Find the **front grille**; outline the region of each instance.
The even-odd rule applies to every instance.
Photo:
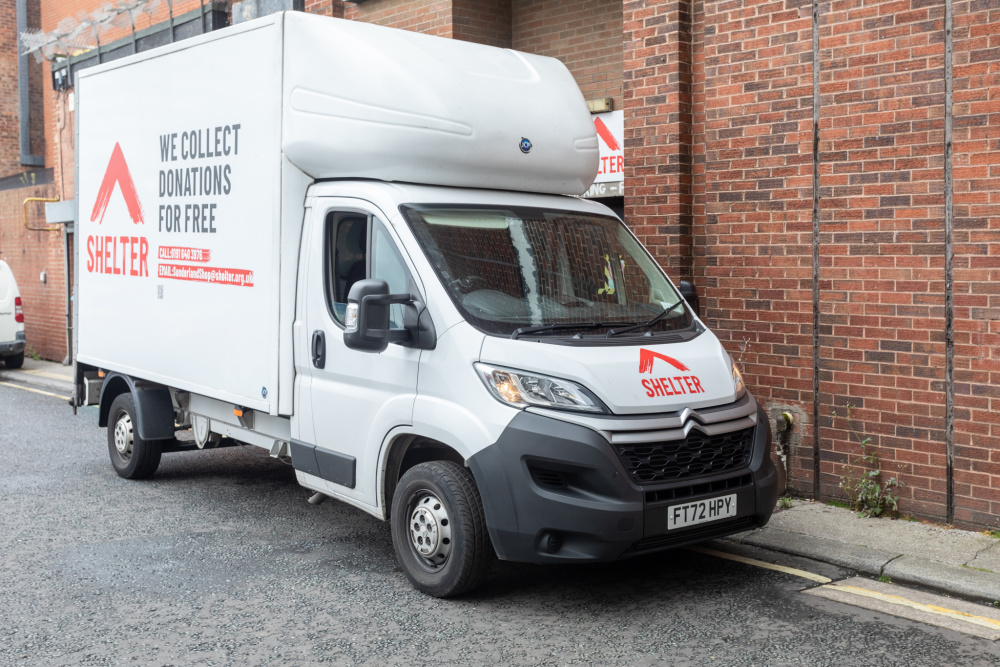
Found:
[[[651,503],[672,501],[700,495],[723,492],[752,485],[752,476],[748,474],[741,476],[720,480],[714,480],[682,486],[677,486],[665,489],[646,491],[645,496],[647,503]]]
[[[623,465],[633,480],[639,484],[657,483],[734,470],[747,465],[751,454],[754,431],[754,426],[744,429],[710,436],[696,429],[691,430],[685,439],[659,442],[616,444],[615,449]]]

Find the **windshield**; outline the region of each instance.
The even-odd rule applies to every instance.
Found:
[[[458,309],[468,321],[487,334],[508,335],[606,336],[610,331],[648,322],[670,308],[670,312],[648,328],[640,327],[627,335],[675,331],[693,326],[692,316],[661,270],[619,220],[609,216],[559,210],[526,208],[464,207],[423,205],[402,207],[402,211]]]

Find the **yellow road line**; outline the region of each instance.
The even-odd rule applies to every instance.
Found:
[[[15,388],[39,394],[64,400],[69,400],[71,397],[48,392],[14,383],[0,381],[0,385]]]
[[[888,603],[908,607],[922,612],[940,615],[994,629],[1000,628],[1000,620],[992,619],[942,607],[915,602],[899,596],[891,595],[854,586],[846,585],[829,584],[822,587],[882,601]]]
[[[803,570],[784,566],[771,563],[724,552],[712,550],[702,547],[693,546],[687,548],[688,550],[738,562],[761,568],[782,572],[788,574],[824,584],[830,584],[833,580],[829,578]]]
[[[846,593],[878,600],[890,604],[908,607],[918,611],[943,616],[996,630],[1000,628],[1000,620],[993,619],[943,607],[916,602],[902,597],[883,593],[855,586],[836,584],[829,578],[806,571],[697,546],[690,546],[687,550],[738,562],[757,567],[781,572],[821,583],[820,588],[842,591]]]
[[[40,377],[68,382],[72,382],[72,378],[71,375],[65,374],[60,374],[39,370],[28,369],[21,372],[35,376]]]

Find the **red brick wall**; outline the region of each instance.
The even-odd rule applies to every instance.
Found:
[[[511,0],[453,0],[453,8],[454,38],[462,40],[504,48],[512,48],[512,13]]]
[[[955,515],[958,522],[994,527],[1000,524],[1000,371],[1000,6],[996,2],[966,1],[954,3],[954,134],[954,180],[955,420]]]
[[[452,37],[454,28],[452,20],[452,0],[370,0],[360,4],[347,4],[344,18],[446,37]]]
[[[907,486],[902,493],[905,510],[939,518],[945,517],[944,320],[944,151],[943,2],[932,6],[922,0],[871,2],[840,0],[823,18],[821,36],[821,267],[821,441],[827,453],[821,470],[824,495],[837,495],[844,459],[858,447],[844,419],[831,420],[830,413],[851,404],[854,429],[879,450],[887,475],[903,469]]]
[[[573,74],[586,99],[613,97],[615,108],[622,108],[623,45],[622,40],[622,2],[614,0],[512,0],[513,17],[512,26],[512,49],[554,57],[561,60]]]
[[[703,316],[741,367],[757,398],[766,405],[798,408],[797,443],[788,454],[790,486],[804,493],[812,490],[812,404],[813,392],[812,333],[812,130],[811,3],[798,0],[775,2],[696,3],[694,21],[694,216],[694,281],[704,297]]]
[[[625,113],[625,217],[635,232],[674,279],[690,279],[692,270],[692,217],[693,213],[692,136],[693,128],[691,16],[686,2],[649,3],[642,0],[630,0],[624,3],[624,55],[623,93]]]
[[[19,173],[28,168],[20,165],[20,142],[19,127],[20,119],[18,89],[18,56],[16,22],[16,0],[0,0],[0,178]],[[42,65],[32,57],[28,59],[29,100],[35,109],[40,109],[44,81]],[[31,119],[30,130],[30,150],[33,155],[45,154],[43,116],[36,112]],[[27,20],[29,28],[39,26],[39,6],[37,0],[27,0]]]
[[[18,131],[19,123],[18,103],[17,48],[15,0],[0,0],[0,177],[20,172]]]
[[[685,3],[636,1],[624,4],[627,220],[674,277],[693,277],[704,295],[704,317],[742,365],[754,392],[767,406],[796,409],[800,418],[790,456],[790,486],[807,494],[813,490],[812,97],[813,69],[811,3],[800,0],[695,1],[688,17]],[[819,6],[819,306],[821,495],[839,497],[844,461],[858,449],[852,429],[878,449],[886,476],[901,473],[907,485],[901,493],[903,511],[939,519],[946,518],[945,319],[945,55],[944,2],[839,0]],[[970,1],[955,4],[954,96],[955,390],[955,521],[964,525],[1000,526],[1000,390],[1000,287],[1000,186],[1000,11],[995,2]],[[844,417],[851,404],[851,427]]]
[[[305,0],[304,11],[308,13],[337,18],[344,18],[346,10],[346,4],[341,0]]]

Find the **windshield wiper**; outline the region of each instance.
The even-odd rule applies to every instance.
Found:
[[[637,325],[631,326],[618,330],[612,329],[607,332],[607,337],[612,337],[632,331],[643,329],[648,329],[664,319],[669,314],[684,302],[682,298],[668,307],[648,321]]]
[[[518,339],[521,335],[526,334],[567,329],[591,329],[624,325],[628,326],[634,324],[631,322],[580,322],[578,323],[557,323],[553,324],[518,328],[511,333],[510,339]]]

